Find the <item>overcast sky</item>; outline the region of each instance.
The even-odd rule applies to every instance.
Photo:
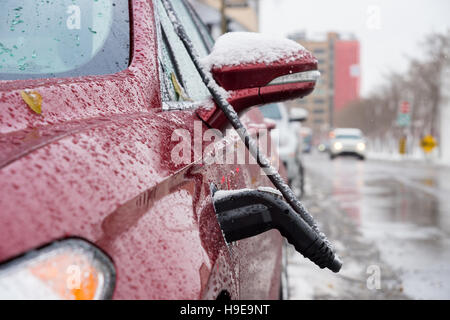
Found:
[[[362,94],[365,95],[375,89],[378,84],[382,83],[385,74],[392,70],[397,71],[405,71],[408,65],[406,56],[421,57],[420,41],[430,32],[443,32],[450,28],[450,0],[260,0],[260,32],[284,36],[295,31],[306,30],[307,34],[312,36],[329,31],[346,32],[352,32],[360,40],[361,50],[361,65],[362,79],[361,84]]]

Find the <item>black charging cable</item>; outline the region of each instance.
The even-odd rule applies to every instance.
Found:
[[[285,199],[296,213],[303,219],[322,241],[329,251],[333,251],[331,245],[323,232],[321,232],[313,218],[297,198],[294,193],[284,181],[277,171],[270,163],[266,156],[260,152],[258,145],[248,132],[240,120],[238,115],[232,106],[228,102],[222,94],[216,82],[209,71],[204,70],[194,47],[190,39],[179,20],[169,0],[162,0],[163,5],[166,10],[178,36],[182,42],[186,49],[200,75],[218,106],[224,113],[231,125],[236,131],[247,148],[254,158],[273,184],[281,193]]]
[[[343,264],[340,260],[323,240],[288,204],[275,194],[268,191],[244,189],[245,190],[215,191],[213,195],[213,201],[218,220],[227,243],[251,237],[272,229],[277,229],[295,248],[300,253],[305,257],[309,259],[321,268],[327,268],[334,272],[338,272]]]

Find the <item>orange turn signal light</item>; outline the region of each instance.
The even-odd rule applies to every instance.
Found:
[[[47,246],[27,253],[0,266],[0,299],[53,299],[76,300],[91,300],[111,298],[115,283],[115,271],[112,263],[108,256],[92,244],[81,239],[68,239],[55,242]]]

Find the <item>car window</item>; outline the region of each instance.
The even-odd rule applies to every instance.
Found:
[[[160,38],[158,52],[160,67],[160,77],[163,101],[178,101],[183,98],[177,94],[176,88],[174,85],[174,81],[179,82],[180,77],[179,72],[176,71],[175,67],[173,54],[170,49],[167,38],[164,31],[160,29],[159,32],[159,36]]]
[[[201,37],[204,43],[208,50],[208,52],[211,52],[214,45],[214,41],[210,33],[209,29],[208,29],[203,21],[195,10],[192,4],[188,1],[184,1],[184,2],[194,21],[201,35]]]
[[[130,42],[128,1],[100,0],[56,0],[42,1],[16,0],[0,0],[0,79],[23,79],[108,74],[120,71],[128,67]]]
[[[178,18],[181,22],[184,27],[186,32],[193,43],[196,50],[200,57],[204,57],[204,56],[208,55],[209,51],[199,30],[193,19],[192,15],[187,8],[182,0],[179,0],[171,2],[176,14]]]
[[[261,106],[259,109],[262,113],[264,117],[269,118],[275,120],[281,120],[282,118],[279,108],[277,104],[266,104],[268,105]]]
[[[173,91],[175,91],[175,101],[198,101],[205,100],[210,98],[210,94],[206,86],[203,82],[195,66],[182,42],[177,35],[164,7],[160,1],[156,1],[158,14],[160,22],[161,35],[159,41],[160,50],[159,51],[159,59],[162,66],[162,71],[164,74],[162,81],[165,83],[170,83],[169,95],[163,96],[163,99],[174,99]],[[202,50],[205,52],[205,46]]]

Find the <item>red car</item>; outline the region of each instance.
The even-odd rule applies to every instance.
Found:
[[[274,299],[279,297],[282,268],[282,237],[276,229],[226,244],[213,206],[212,189],[225,190],[254,189],[272,184],[256,164],[233,164],[207,163],[201,159],[212,140],[196,139],[212,128],[224,131],[228,122],[215,103],[173,25],[173,19],[160,0],[107,1],[61,0],[56,3],[7,0],[0,13],[0,173],[0,298],[127,299]],[[265,86],[272,80],[292,73],[317,69],[317,61],[305,51],[300,60],[281,60],[268,65],[242,63],[213,69],[213,76],[230,94],[229,100],[238,112],[255,105],[306,95],[314,89],[314,80]],[[210,54],[213,44],[200,20],[186,1],[169,1],[201,58]],[[187,136],[193,149],[186,162],[174,161],[174,151]],[[248,127],[265,126],[259,110],[255,108],[240,117]],[[214,143],[237,143],[239,136],[228,132],[223,139]]]

